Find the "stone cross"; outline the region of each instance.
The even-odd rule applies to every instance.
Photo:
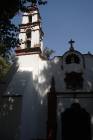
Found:
[[[71,39],[69,42],[71,48],[73,48],[73,43],[74,43],[76,42]]]

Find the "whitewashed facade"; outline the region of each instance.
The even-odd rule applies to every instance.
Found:
[[[39,12],[37,7],[30,7],[28,11],[30,11],[28,13],[24,13],[22,20],[22,24],[20,27],[20,33],[19,38],[21,39],[22,43],[19,47],[21,48],[16,51],[17,57],[17,64],[18,68],[9,85],[5,94],[11,96],[16,95],[22,95],[22,99],[21,116],[19,130],[19,139],[21,140],[34,140],[47,139],[47,132],[48,110],[48,99],[47,95],[50,91],[51,83],[51,79],[54,78],[55,85],[55,89],[57,100],[57,140],[62,140],[61,112],[62,113],[68,108],[70,108],[71,104],[75,103],[79,103],[81,106],[83,108],[90,114],[91,118],[91,122],[92,140],[93,138],[93,97],[93,55],[88,53],[89,54],[83,54],[80,52],[76,51],[73,47],[73,42],[70,42],[71,46],[68,50],[68,51],[63,54],[65,55],[59,56],[55,56],[52,60],[48,60],[44,59],[43,52],[42,40],[43,38],[43,33],[41,29],[41,23],[39,17]],[[27,36],[26,32],[29,28],[31,32],[31,36],[29,35]],[[29,40],[30,38],[30,47],[27,48],[27,44],[26,41]],[[32,21],[30,25],[29,19],[29,15],[31,16],[32,14]],[[15,136],[17,132],[15,130]],[[18,138],[14,138],[18,140]]]

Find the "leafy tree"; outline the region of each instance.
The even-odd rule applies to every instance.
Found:
[[[5,52],[12,47],[15,47],[18,43],[18,38],[17,37],[18,31],[17,27],[13,24],[12,24],[10,20],[5,20],[7,21],[3,20],[1,21],[0,22],[0,56],[1,54],[4,58],[5,54]]]
[[[28,2],[30,2],[32,4],[36,4],[43,5],[47,3],[47,1],[45,0],[11,0],[13,1],[9,0],[8,0],[8,4],[6,4],[6,0],[1,0],[0,3],[0,20],[3,19],[10,19],[14,17],[19,10],[23,10],[24,9],[24,5]]]
[[[29,2],[30,5],[44,5],[48,2],[45,0],[22,0],[20,1],[20,5],[19,9],[22,11],[26,11],[27,10],[26,7],[27,9],[26,4]]]
[[[55,51],[47,47],[45,47],[43,53],[45,57],[49,60],[51,56],[55,53]]]
[[[6,63],[6,62],[3,57],[0,57],[0,80],[2,80],[8,71],[10,67],[10,65]]]
[[[44,0],[11,0],[13,1],[8,0],[9,5],[8,3],[8,5],[4,3],[6,3],[6,0],[1,0],[0,5],[0,55],[1,53],[4,57],[5,56],[6,51],[12,47],[14,47],[18,44],[18,40],[17,36],[18,32],[18,28],[13,24],[12,25],[11,20],[19,10],[24,11],[26,10],[26,6],[25,6],[27,2],[31,2],[29,3],[33,5],[37,4],[41,5],[44,4],[42,5],[46,4],[46,1]]]

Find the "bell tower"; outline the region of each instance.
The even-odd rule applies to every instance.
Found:
[[[34,52],[38,51],[42,52],[43,50],[43,34],[44,36],[41,26],[41,19],[38,7],[36,6],[38,5],[33,5],[33,4],[30,6],[28,6],[26,12],[25,11],[22,17],[22,24],[19,25],[20,29],[19,37],[20,45],[20,46],[18,50],[23,51],[25,50],[36,51]]]

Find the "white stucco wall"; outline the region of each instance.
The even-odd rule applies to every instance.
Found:
[[[56,90],[60,92],[65,92],[63,91],[68,92],[72,90],[67,90],[65,87],[65,81],[64,83],[65,73],[69,73],[75,71],[73,72],[78,72],[78,73],[82,72],[83,73],[84,85],[82,90],[76,90],[79,91],[83,91],[81,92],[88,91],[93,91],[93,56],[88,55],[84,55],[84,59],[85,67],[82,63],[80,64],[74,64],[76,63],[67,64],[63,65],[65,64],[61,61],[64,61],[59,57],[55,57],[52,61],[52,69],[53,73],[56,83]]]
[[[33,11],[33,12],[32,16],[33,14],[32,18],[32,22],[37,22],[38,20],[38,11]]]
[[[77,65],[71,65],[67,67],[69,68],[62,69],[62,59],[59,58],[61,57],[55,57],[53,60],[49,61],[44,60],[40,58],[39,54],[34,54],[30,55],[18,56],[18,63],[19,67],[12,80],[8,87],[6,94],[19,94],[23,95],[22,112],[22,118],[20,130],[21,132],[21,140],[25,140],[41,138],[46,138],[47,122],[47,94],[50,88],[51,77],[54,76],[55,82],[55,88],[57,92],[69,92],[72,90],[67,90],[65,84],[64,79],[64,75],[65,71],[69,71],[74,70],[77,72],[80,72],[81,67]],[[84,91],[92,91],[93,89],[93,58],[89,55],[84,55],[85,59],[85,68],[82,69],[84,78],[84,87],[82,90],[78,90],[84,93]],[[60,114],[73,103],[76,99],[74,100],[72,95],[71,94],[71,98],[64,98],[62,97],[57,99],[58,101],[57,110],[58,114],[58,129],[57,134],[58,140],[61,140],[61,135]],[[80,98],[80,94],[77,100],[91,115],[91,120],[93,117],[93,112],[92,110],[93,102],[91,98],[92,95],[87,95],[90,97],[88,98]],[[73,93],[75,92],[74,90]],[[92,123],[93,125],[93,120]]]
[[[26,87],[23,99],[23,103],[22,120],[21,138],[23,140],[28,140],[32,138],[32,139],[41,138],[46,138],[46,134],[47,120],[47,102],[46,95],[49,89],[49,86],[50,78],[46,79],[46,77],[49,77],[47,71],[46,71],[48,67],[48,62],[46,61],[42,61],[39,56],[38,54],[34,55],[28,55],[24,57],[25,56],[20,56],[18,62],[20,64],[19,69],[19,71],[29,71],[31,75],[29,75],[29,81]],[[44,70],[45,68],[45,72]],[[44,76],[45,75],[47,76]]]
[[[40,40],[40,28],[39,23],[35,26],[33,26],[32,28],[32,23],[38,22],[39,19],[37,18],[39,18],[37,9],[36,11],[32,11],[31,13],[32,17],[32,21],[31,26],[30,24],[31,28],[30,26],[31,30],[31,46],[32,48],[36,46],[34,45],[37,45],[41,43]],[[19,40],[22,40],[23,43],[19,46],[23,49],[26,48],[26,40],[27,42],[26,33],[26,29],[28,29],[28,27],[25,28],[21,29],[20,28]],[[29,23],[29,13],[24,13],[22,19],[22,24],[24,24],[24,25],[28,23]]]
[[[85,89],[89,91],[89,90],[93,91],[93,56],[91,55],[87,55],[89,54],[85,55],[84,54],[85,62],[86,62],[85,65],[84,77],[85,81],[84,80],[85,88]]]
[[[24,12],[22,20],[22,24],[27,24],[29,21],[28,17],[28,13]]]
[[[40,27],[38,25],[34,27],[32,31],[31,46],[32,48],[36,46],[35,45],[41,44],[40,43]]]
[[[49,90],[50,80],[51,79],[50,74],[48,71],[47,73],[49,62],[45,61],[40,58],[38,54],[33,54],[31,55],[19,56],[18,59],[18,63],[19,67],[11,82],[8,87],[6,94],[11,94],[23,95],[22,112],[22,120],[20,129],[21,133],[21,140],[27,140],[37,138],[46,138],[47,117],[47,100],[46,95]],[[48,77],[47,79],[45,78]]]
[[[26,33],[24,32],[20,32],[19,37],[19,38],[21,45],[20,44],[21,49],[25,49],[26,47],[26,38],[27,40]]]

